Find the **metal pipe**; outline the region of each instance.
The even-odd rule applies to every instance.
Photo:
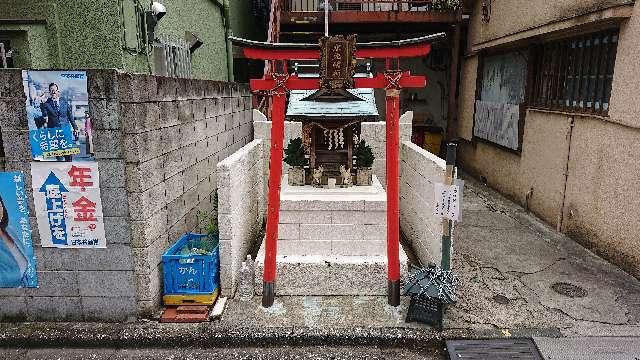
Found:
[[[225,31],[225,43],[227,58],[227,73],[229,82],[234,82],[233,65],[233,52],[231,41],[232,33],[230,21],[230,9],[229,0],[211,0],[215,5],[219,7],[223,20]]]

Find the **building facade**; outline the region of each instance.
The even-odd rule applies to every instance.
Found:
[[[251,9],[241,0],[195,0],[181,1],[171,0],[161,1],[167,13],[159,18],[155,27],[151,26],[152,20],[146,13],[151,11],[151,2],[141,0],[97,1],[81,0],[75,1],[63,0],[33,1],[1,0],[0,4],[0,41],[3,45],[6,62],[3,67],[28,68],[108,68],[137,73],[150,73],[159,75],[224,81],[233,79],[233,59],[231,46],[226,40],[227,34],[233,32],[245,37],[254,38],[258,32],[251,30]]]
[[[520,203],[540,217],[577,241],[636,276],[640,276],[639,218],[636,211],[640,206],[640,162],[636,156],[640,151],[640,103],[634,100],[639,76],[640,5],[629,0],[508,1],[476,1],[469,22],[468,39],[461,68],[458,120],[453,124],[460,139],[459,157],[464,169]]]

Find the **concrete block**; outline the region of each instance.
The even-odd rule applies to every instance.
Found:
[[[2,139],[5,156],[8,161],[31,161],[31,149],[28,136],[28,131],[11,131],[2,129]]]
[[[123,102],[145,102],[157,100],[158,94],[158,89],[156,77],[155,75],[138,74],[126,73],[122,72],[117,74],[118,82],[118,98]]]
[[[333,256],[374,256],[381,257],[386,256],[386,241],[332,241],[330,253]]]
[[[174,241],[180,238],[183,234],[187,233],[190,229],[187,228],[187,225],[184,219],[184,217],[183,217],[179,219],[178,218],[177,222],[172,225],[170,225],[168,231],[168,235],[169,239]]]
[[[160,237],[164,235],[166,237],[168,228],[167,225],[168,220],[167,215],[168,212],[166,207],[155,212],[150,218],[139,221],[131,221],[131,245],[136,248],[144,248],[155,242]]]
[[[100,190],[102,202],[103,215],[109,217],[119,217],[117,216],[125,217],[129,215],[129,209],[127,205],[128,202],[126,189],[122,188],[106,188]]]
[[[0,128],[6,130],[24,130],[28,129],[27,117],[24,98],[17,98],[0,98]]]
[[[178,119],[181,124],[189,123],[194,121],[193,111],[192,107],[192,103],[189,101],[182,100],[177,102]]]
[[[103,218],[107,244],[128,244],[131,242],[131,238],[130,223],[126,217],[105,217]]]
[[[127,245],[119,244],[108,244],[108,249],[79,249],[79,255],[78,264],[81,269],[79,270],[133,270],[132,249]]]
[[[320,255],[324,254],[327,255],[331,253],[331,241],[327,240],[315,241],[282,240],[281,240],[278,240],[277,251],[278,256],[290,256],[295,255],[299,256],[310,255]]]
[[[183,194],[185,190],[183,179],[184,177],[182,172],[181,172],[165,180],[166,194],[166,199],[167,205],[173,201]]]
[[[84,321],[124,322],[136,317],[136,301],[135,297],[119,297],[115,298],[95,297],[81,297],[82,313]]]
[[[135,274],[135,280],[137,296],[136,298],[139,300],[153,300],[161,295],[162,289],[162,273],[156,270],[152,273],[144,274]]]
[[[120,159],[102,159],[98,161],[98,168],[100,176],[100,189],[111,188],[125,188],[125,166],[124,162]]]
[[[295,223],[304,224],[327,224],[332,223],[332,212],[328,211],[317,211],[291,210],[293,211],[285,210],[280,210],[279,222],[283,224],[291,224]]]
[[[165,163],[166,157],[162,156],[144,162],[136,163],[127,163],[124,172],[127,189],[132,192],[142,192],[149,189],[149,188],[158,184],[164,180]]]
[[[93,128],[99,130],[117,130],[121,128],[120,108],[118,102],[114,100],[102,99],[90,99],[89,104],[90,114]]]
[[[163,170],[164,168],[164,178],[168,179],[179,173],[184,169],[183,162],[182,158],[183,150],[179,149],[170,152],[166,154],[161,157],[164,163]]]
[[[129,193],[128,199],[129,207],[129,212],[132,219],[137,220],[143,220],[150,217],[153,213],[162,208],[167,204],[165,196],[166,184],[163,182],[141,193]]]
[[[278,240],[297,240],[301,239],[301,224],[278,224]]]
[[[27,317],[29,321],[78,321],[82,320],[82,311],[80,297],[27,297]]]
[[[22,322],[27,320],[27,297],[10,297],[0,296],[0,321],[5,322]]]
[[[204,100],[200,99],[195,99],[197,100],[191,100],[192,106],[192,110],[194,118],[195,121],[201,120],[205,118],[206,107],[206,103]]]
[[[38,288],[33,288],[25,289],[25,295],[30,296],[55,296],[74,297],[79,295],[79,287],[77,275],[78,273],[74,271],[37,271],[38,281]]]
[[[95,155],[96,159],[118,159],[123,157],[124,151],[124,141],[121,132],[118,130],[94,130],[93,134],[93,138],[95,150]],[[127,147],[129,153],[140,148],[136,147]]]
[[[386,222],[386,211],[336,211],[334,212],[330,212],[331,216],[330,215],[331,220],[330,223],[337,224],[378,224]],[[365,209],[367,203],[369,203],[365,201]]]
[[[300,224],[300,240],[305,241],[330,240],[353,241],[362,240],[362,236],[359,228],[355,225],[335,224]]]
[[[167,102],[173,100],[177,100],[177,91],[178,89],[177,84],[179,80],[177,78],[165,77],[156,77],[157,91],[157,97],[159,101]]]
[[[153,318],[161,305],[161,296],[159,295],[152,300],[136,300],[136,306],[138,318],[142,318],[149,319]]]
[[[81,296],[96,297],[105,297],[134,296],[133,271],[84,271],[78,273],[78,277],[79,291]]]
[[[52,248],[34,247],[34,251],[36,256],[36,268],[38,271],[65,270],[75,270],[79,268],[77,262],[79,249],[66,249],[63,251],[57,248]]]
[[[339,210],[348,211],[364,211],[365,207],[365,200],[345,201],[319,200],[289,200],[283,196],[281,202],[281,210],[290,211],[298,211],[302,210],[309,211],[335,211]]]
[[[88,71],[87,77],[88,87],[88,94],[90,99],[114,99],[118,98],[118,79],[116,70],[108,69],[102,70],[94,69]]]
[[[386,222],[381,224],[359,225],[356,226],[361,235],[361,240],[367,240],[365,241],[374,240],[386,240],[387,236],[387,229]]]

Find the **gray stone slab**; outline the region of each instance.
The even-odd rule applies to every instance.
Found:
[[[568,338],[544,338],[536,337],[534,340],[545,360],[636,360],[640,358],[640,338],[636,337],[590,337]]]
[[[134,296],[133,271],[84,271],[78,273],[78,283],[81,296],[95,297]]]
[[[82,320],[82,315],[80,299],[79,297],[27,297],[27,316],[30,321],[78,321]]]
[[[77,272],[73,271],[40,271],[37,273],[38,277],[38,288],[31,288],[25,289],[25,294],[29,296],[50,296],[75,297],[79,295],[77,276]]]
[[[135,297],[81,297],[83,317],[85,321],[107,321],[109,322],[133,320],[136,316],[136,304]]]

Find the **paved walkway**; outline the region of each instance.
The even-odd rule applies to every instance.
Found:
[[[475,181],[469,179],[464,193],[462,221],[455,231],[453,268],[460,278],[459,302],[448,310],[446,328],[469,329],[476,333],[524,335],[528,333],[553,336],[640,336],[640,282],[636,279],[550,228],[515,204]]]

